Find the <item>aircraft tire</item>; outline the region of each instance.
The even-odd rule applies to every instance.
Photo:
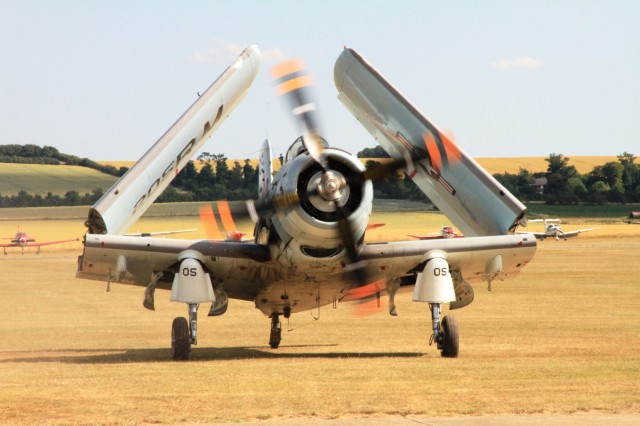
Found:
[[[276,349],[279,347],[281,340],[281,325],[277,314],[273,314],[272,319],[271,330],[270,335],[269,344],[272,349]]]
[[[188,321],[183,317],[176,317],[173,321],[172,325],[171,344],[172,358],[175,360],[188,360],[190,352],[190,335]]]
[[[441,353],[441,357],[456,358],[459,352],[459,343],[458,322],[456,317],[450,316],[444,316],[441,326],[443,335],[443,347]]]

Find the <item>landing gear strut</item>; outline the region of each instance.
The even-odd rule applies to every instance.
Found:
[[[191,345],[197,345],[197,314],[198,304],[188,304],[189,314],[189,321],[183,317],[178,317],[173,320],[172,328],[171,341],[172,358],[175,360],[185,360],[189,359]]]
[[[432,325],[433,333],[430,339],[430,345],[434,342],[437,344],[437,348],[441,351],[441,356],[454,358],[458,356],[459,348],[459,344],[458,323],[456,318],[452,316],[445,316],[442,320],[441,325],[439,320],[441,308],[440,303],[433,303],[428,306],[430,306],[432,317]]]
[[[269,344],[272,349],[277,349],[281,341],[281,334],[282,332],[280,319],[278,314],[274,313],[271,316],[271,328],[270,335]]]

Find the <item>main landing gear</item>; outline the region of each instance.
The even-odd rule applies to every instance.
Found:
[[[274,313],[271,316],[271,328],[270,335],[269,344],[272,349],[277,349],[281,341],[281,337],[282,329],[280,320],[278,314]]]
[[[197,316],[198,304],[188,304],[189,314],[189,321],[183,317],[177,317],[173,320],[171,338],[171,352],[173,360],[188,360],[190,355],[191,345],[197,345]],[[281,341],[282,328],[279,315],[275,313],[271,315],[271,324],[269,344],[272,349],[277,349]]]
[[[441,352],[441,357],[455,358],[458,356],[459,350],[459,343],[458,322],[456,318],[452,316],[444,316],[441,325],[439,320],[441,309],[441,305],[438,303],[429,304],[432,316],[432,325],[433,333],[430,339],[430,345],[435,342],[438,348]]]
[[[185,317],[176,317],[173,321],[172,325],[171,344],[172,358],[175,360],[188,360],[190,355],[191,345],[197,345],[197,316],[198,304],[188,304],[189,316],[189,323]]]

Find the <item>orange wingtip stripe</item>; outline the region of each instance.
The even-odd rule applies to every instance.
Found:
[[[305,69],[304,63],[298,59],[292,59],[283,62],[272,67],[271,74],[273,79],[279,79],[289,74],[301,71]]]
[[[445,134],[441,132],[440,135],[450,165],[454,165],[460,161],[462,157],[461,152],[456,143]]]
[[[312,80],[310,76],[306,75],[304,76],[300,76],[286,81],[279,84],[276,88],[278,94],[283,94],[308,86],[312,84]]]
[[[423,136],[426,148],[430,158],[432,167],[439,173],[442,168],[442,159],[436,142],[433,136],[430,132],[425,132]]]
[[[218,201],[218,210],[224,227],[228,234],[237,230],[230,211],[229,205],[227,201]]]
[[[206,234],[208,239],[221,239],[221,234],[216,221],[215,215],[211,206],[212,205],[207,204],[200,207],[199,211],[201,220]]]

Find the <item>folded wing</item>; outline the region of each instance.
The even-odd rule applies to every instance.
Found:
[[[91,234],[122,234],[127,231],[162,192],[215,130],[242,99],[259,71],[260,55],[257,45],[246,48],[238,58],[194,103],[175,123],[143,156],[129,171],[116,182],[90,210],[87,225]]]
[[[354,50],[346,48],[335,63],[334,77],[340,100],[391,156],[396,159],[411,157],[424,159],[409,165],[406,171],[416,184],[447,217],[467,236],[499,235],[513,233],[526,208],[519,201],[432,123],[370,64]]]

